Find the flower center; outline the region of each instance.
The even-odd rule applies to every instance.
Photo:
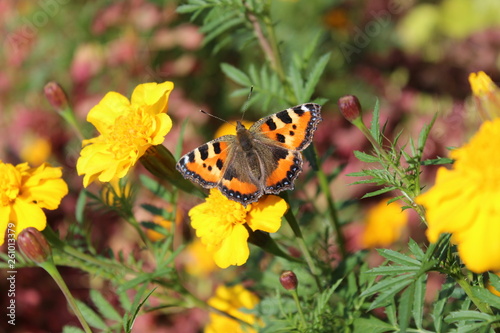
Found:
[[[141,108],[135,110],[131,110],[125,114],[120,116],[116,119],[113,127],[103,139],[109,144],[109,149],[117,159],[123,158],[131,154],[132,150],[136,154],[141,154],[149,147],[150,143],[151,131],[153,131],[155,126],[152,116]]]

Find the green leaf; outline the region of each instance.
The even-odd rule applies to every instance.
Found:
[[[79,194],[77,200],[75,210],[75,218],[78,223],[78,224],[83,225],[84,221],[84,215],[87,199],[87,192],[86,190],[82,190]]]
[[[399,301],[398,312],[398,321],[401,332],[405,332],[409,325],[413,304],[414,306],[415,283],[411,283],[406,290],[402,293]]]
[[[231,18],[227,17],[222,17],[219,20],[211,22],[211,27],[213,24],[213,27],[208,28],[208,26],[204,26],[199,30],[206,34],[201,45],[206,46],[210,42],[218,37],[226,31],[244,23],[243,18],[239,17],[235,17]]]
[[[168,230],[163,226],[153,222],[149,221],[141,221],[140,224],[147,229],[152,230],[159,233],[164,236],[169,236],[170,234]]]
[[[424,312],[426,284],[427,276],[426,274],[422,274],[417,280],[414,284],[414,302],[412,311],[415,324],[419,329],[423,329],[422,325]]]
[[[139,275],[135,278],[126,282],[118,287],[118,292],[121,292],[135,287],[148,281],[152,279],[151,274],[145,273],[140,275]]]
[[[222,63],[221,66],[222,71],[232,80],[237,83],[243,86],[249,87],[252,86],[252,82],[248,76],[242,71],[231,65],[226,63]],[[248,88],[246,88],[246,93],[248,93]]]
[[[425,254],[416,241],[411,238],[409,240],[408,246],[410,251],[415,257],[418,261],[421,261],[423,258]]]
[[[64,326],[62,332],[63,333],[85,333],[85,331],[77,327],[73,326]]]
[[[406,273],[413,272],[418,272],[421,268],[417,266],[380,266],[382,267],[377,267],[370,270],[364,273],[364,274],[369,275],[393,275]]]
[[[449,298],[452,294],[454,290],[456,285],[455,281],[449,278],[442,286],[439,292],[438,299],[434,302],[434,306],[432,314],[433,322],[436,332],[441,332],[443,321],[443,314],[444,308]]]
[[[126,291],[127,290],[120,292],[118,292],[118,297],[120,304],[122,308],[128,311],[131,309],[132,304]]]
[[[401,265],[417,266],[419,267],[421,266],[421,262],[408,256],[396,251],[388,249],[377,249],[378,253],[385,258]]]
[[[411,283],[414,276],[414,274],[407,274],[405,275],[401,275],[394,277],[386,278],[380,281],[376,284],[365,290],[360,294],[360,297],[364,297],[369,296],[383,290],[390,289],[394,288],[400,290],[410,283]]]
[[[465,325],[461,325],[452,333],[491,333],[493,332],[490,328],[488,324],[485,322],[478,322],[480,323],[476,323]]]
[[[153,215],[157,215],[160,216],[165,217],[164,214],[165,213],[164,209],[150,204],[148,204],[144,203],[146,204],[141,204],[141,208],[142,208]]]
[[[360,161],[370,163],[375,163],[380,162],[379,158],[365,153],[360,151],[355,150],[354,153],[355,157],[359,159]]]
[[[420,162],[420,164],[424,166],[432,165],[436,165],[453,164],[454,162],[454,160],[450,158],[447,158],[443,157],[441,158],[431,159],[425,160]]]
[[[493,273],[489,272],[488,275],[489,279],[489,283],[490,283],[492,287],[498,290],[500,290],[500,277],[497,275]]]
[[[389,322],[390,323],[394,326],[397,326],[397,322],[396,307],[394,300],[393,300],[386,306],[385,311],[386,315]]]
[[[412,279],[407,279],[402,281],[398,281],[398,283],[391,286],[387,288],[383,288],[383,289],[379,294],[373,303],[369,305],[368,311],[370,311],[374,309],[379,307],[386,306],[389,301],[394,298],[396,294],[413,282]]]
[[[481,287],[475,286],[472,289],[473,294],[482,302],[490,306],[500,309],[500,297],[495,295],[486,289]]]
[[[303,91],[304,93],[304,82],[299,70],[296,65],[292,64],[290,65],[289,74],[289,81],[292,87],[295,97],[297,103],[302,103],[307,102],[304,98]]]
[[[127,333],[131,332],[132,328],[140,310],[147,300],[156,289],[156,288],[153,289],[141,300],[142,297],[147,288],[147,285],[143,285],[139,290],[136,295],[133,303],[131,307],[130,312],[127,312],[123,319],[123,327]]]
[[[395,187],[391,186],[389,187],[385,187],[381,189],[376,191],[370,192],[362,196],[362,199],[370,197],[372,197],[389,192],[398,189]]]
[[[100,316],[84,303],[77,299],[75,299],[75,301],[84,318],[90,326],[103,330],[107,328],[107,326]]]
[[[304,102],[310,100],[319,81],[330,58],[330,52],[322,56],[316,63],[313,68],[309,73],[307,78],[302,97]]]
[[[397,331],[397,328],[388,323],[385,322],[375,317],[371,317],[369,318],[355,318],[353,322],[354,328],[354,333],[368,333],[366,332],[375,333],[381,333],[386,332]]]
[[[92,289],[90,291],[90,297],[92,301],[97,308],[101,315],[106,318],[109,319],[117,321],[121,321],[122,318],[114,308],[104,297],[101,293],[96,290]]]
[[[373,112],[373,117],[371,123],[370,131],[376,142],[380,143],[381,141],[379,125],[380,113],[380,104],[378,98],[375,103],[374,109]]]
[[[497,318],[496,317],[488,314],[476,311],[464,310],[466,311],[459,311],[453,312],[447,316],[445,318],[445,322],[450,323],[460,321],[487,321],[485,322],[493,321]]]
[[[418,142],[418,149],[420,153],[421,155],[423,151],[431,129],[435,122],[437,118],[437,113],[435,113],[430,123],[423,128],[419,135]]]

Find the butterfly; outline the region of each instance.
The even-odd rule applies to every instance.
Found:
[[[258,200],[263,194],[277,194],[284,190],[291,190],[295,187],[293,183],[302,170],[303,161],[300,151],[304,150],[311,142],[318,125],[322,119],[320,114],[321,106],[314,103],[307,103],[286,109],[256,121],[248,130],[239,120],[236,126],[236,135],[226,135],[206,143],[181,157],[176,166],[177,170],[186,178],[206,188],[217,188],[228,198],[240,203],[245,206]]]

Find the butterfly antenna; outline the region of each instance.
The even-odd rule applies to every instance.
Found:
[[[249,108],[250,104],[250,100],[253,90],[253,85],[252,87],[251,85],[249,94],[247,98],[247,99],[242,108],[242,116],[240,120],[241,121],[243,121],[244,116],[247,109]]]
[[[221,121],[231,125],[234,126],[236,125],[232,124],[225,120],[219,117],[209,113],[203,110],[200,110],[201,113],[205,114]]]

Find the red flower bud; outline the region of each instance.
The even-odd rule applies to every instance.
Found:
[[[58,112],[63,110],[68,107],[68,100],[66,94],[62,88],[58,83],[51,81],[45,85],[44,90],[45,95],[47,99],[53,108]]]
[[[351,122],[360,117],[362,112],[362,109],[359,101],[357,97],[353,95],[348,95],[341,97],[338,101],[338,106],[341,112],[346,119]]]
[[[17,239],[17,243],[19,248],[24,255],[28,258],[34,262],[38,264],[42,263],[46,261],[50,258],[51,254],[51,249],[47,241],[41,232],[36,229],[31,227],[22,230]]]
[[[282,272],[282,273],[280,277],[280,282],[283,287],[288,290],[294,290],[297,288],[298,284],[298,280],[294,272],[290,270]]]

